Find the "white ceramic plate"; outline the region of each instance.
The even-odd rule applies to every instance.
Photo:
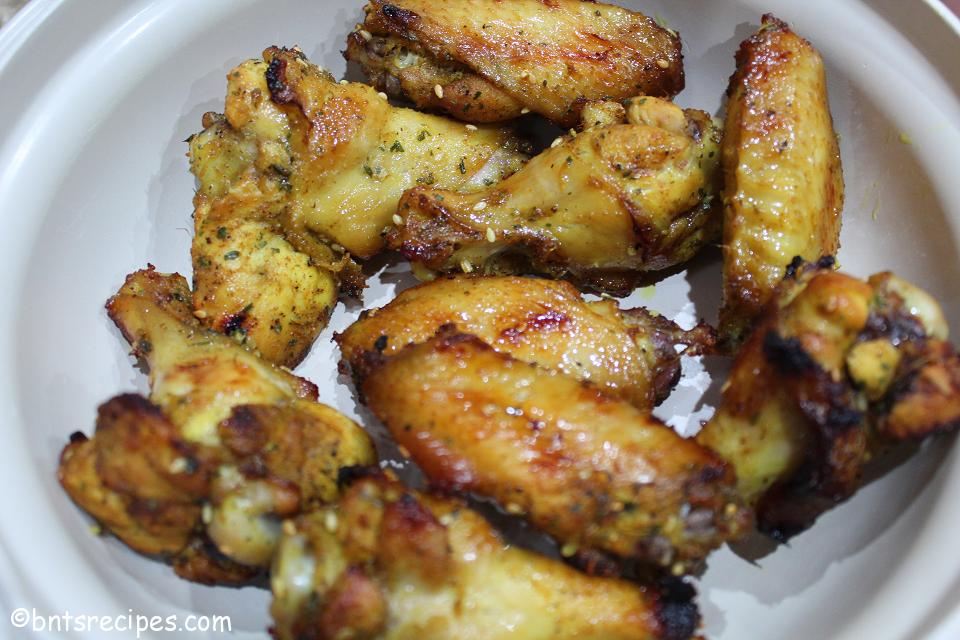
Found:
[[[3,244],[0,259],[0,475],[3,489],[0,617],[17,607],[35,608],[40,614],[229,614],[239,636],[263,637],[268,621],[265,590],[208,588],[178,580],[168,568],[127,551],[117,540],[90,535],[89,521],[61,492],[53,476],[59,451],[73,430],[91,431],[96,405],[121,391],[145,388],[101,306],[127,273],[152,262],[162,270],[188,271],[192,188],[182,140],[198,129],[202,112],[221,109],[227,69],[272,44],[299,44],[314,61],[341,75],[344,36],[359,17],[362,0],[35,0],[0,33],[0,205]],[[848,196],[840,257],[844,269],[862,276],[888,267],[926,286],[941,299],[954,329],[960,329],[960,179],[960,23],[938,3],[900,0],[649,0],[627,3],[658,14],[682,32],[688,88],[678,99],[682,104],[718,111],[737,44],[755,28],[762,12],[772,11],[814,42],[827,59],[833,113],[841,136]],[[706,635],[718,639],[960,638],[960,555],[955,552],[960,513],[960,458],[950,442],[940,441],[823,517],[811,530],[751,564],[727,549],[713,555],[700,585]],[[715,261],[700,259],[688,271],[629,301],[652,306],[670,315],[715,317],[718,281]],[[320,385],[322,399],[357,416],[351,392],[337,380],[330,334],[346,326],[359,310],[340,307],[301,371]],[[664,412],[682,426],[710,381],[690,362],[688,376]],[[405,277],[374,281],[365,304],[384,304]],[[12,630],[0,619],[0,637]]]

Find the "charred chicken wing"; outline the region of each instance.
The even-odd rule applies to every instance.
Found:
[[[345,57],[359,64],[376,87],[394,96],[408,98],[420,109],[440,110],[468,122],[491,122],[509,119],[533,111],[564,127],[575,126],[585,102],[602,99],[621,100],[638,94],[671,97],[684,87],[680,36],[650,18],[618,6],[575,0],[493,2],[489,0],[448,0],[440,3],[427,0],[374,0],[365,6],[366,20],[349,36]]]
[[[557,640],[570,639],[621,640],[685,640],[694,632],[698,617],[693,603],[668,599],[655,586],[642,587],[616,579],[587,576],[558,561],[504,543],[482,516],[456,500],[415,492],[380,475],[355,481],[338,503],[286,523],[271,574],[275,638],[279,640],[304,640],[337,638],[449,640]]]
[[[189,289],[181,276],[159,274],[151,268],[129,276],[121,291],[108,302],[108,313],[150,370],[151,400],[132,395],[120,396],[102,406],[93,438],[76,434],[61,456],[60,480],[72,498],[106,528],[137,551],[169,557],[180,575],[202,582],[243,582],[268,566],[279,534],[280,519],[337,498],[337,477],[341,468],[374,462],[372,442],[359,426],[329,407],[317,403],[314,385],[263,361],[227,337],[203,328],[191,314]]]
[[[389,234],[389,244],[416,265],[434,270],[491,273],[540,272],[556,277],[569,276],[586,286],[616,294],[628,293],[644,273],[669,267],[685,261],[719,233],[719,219],[713,205],[717,191],[719,134],[705,112],[682,109],[664,100],[645,97],[631,99],[626,108],[616,103],[592,104],[583,112],[585,131],[559,140],[514,175],[483,191],[470,193],[420,186],[405,193],[400,203],[396,228]]]
[[[938,304],[926,293],[892,274],[880,273],[865,281],[831,271],[832,261],[824,259],[818,267],[792,263],[788,275],[737,358],[717,412],[696,439],[734,465],[740,492],[748,504],[756,505],[759,528],[783,540],[810,525],[821,512],[850,496],[858,488],[864,463],[897,442],[913,441],[960,426],[960,357],[946,340],[947,326]]]
[[[692,355],[713,349],[713,330],[702,324],[687,332],[665,318],[653,314],[642,308],[621,311],[612,299],[586,303],[575,288],[567,282],[515,276],[489,277],[448,276],[405,290],[385,307],[368,311],[336,339],[348,369],[362,366],[367,353],[378,352],[386,357],[398,353],[406,344],[427,341],[442,327],[452,325],[462,332],[474,334],[498,351],[545,368],[558,370],[577,379],[591,381],[606,393],[626,399],[639,408],[648,410],[668,395],[680,374],[680,354]]]
[[[349,292],[359,291],[363,281],[351,257],[367,258],[383,248],[383,230],[390,224],[402,191],[418,184],[468,190],[496,182],[520,167],[526,156],[518,150],[519,143],[508,130],[489,127],[468,129],[460,123],[392,106],[370,86],[336,82],[328,73],[309,63],[300,51],[269,48],[261,60],[249,60],[230,71],[224,115],[206,114],[203,131],[190,139],[191,167],[200,184],[195,199],[195,235],[193,245],[195,306],[206,326],[239,336],[271,362],[292,366],[301,360],[326,321],[341,286]]]
[[[692,441],[685,440],[645,412],[623,400],[603,394],[596,386],[497,352],[477,337],[447,331],[424,343],[405,347],[391,356],[371,352],[355,370],[362,398],[436,487],[491,497],[510,514],[521,515],[556,539],[570,556],[580,550],[596,550],[646,560],[678,571],[746,528],[749,520],[736,495],[733,476],[722,459]]]
[[[838,248],[844,195],[844,187],[838,143],[829,109],[823,61],[815,48],[780,21],[767,14],[760,31],[742,44],[736,56],[737,70],[730,80],[722,149],[724,221],[723,238],[724,264],[724,302],[721,311],[721,333],[733,347],[744,339],[795,255],[812,262],[826,255],[835,255]]]

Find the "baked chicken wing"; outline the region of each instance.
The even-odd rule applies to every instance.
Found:
[[[756,508],[759,528],[783,540],[809,526],[820,513],[851,495],[858,486],[865,462],[898,442],[913,441],[960,426],[960,358],[947,340],[947,327],[938,304],[926,293],[892,274],[882,273],[863,281],[830,270],[832,260],[823,260],[819,266],[803,266],[796,260],[756,329],[739,352],[717,412],[696,439],[719,454],[735,468],[741,496]]]
[[[231,339],[201,327],[191,312],[189,290],[182,276],[157,274],[152,268],[129,276],[121,291],[108,302],[108,312],[140,358],[150,367],[151,400],[132,395],[119,396],[101,407],[93,438],[76,434],[61,456],[60,480],[72,498],[106,528],[137,551],[169,557],[180,575],[200,582],[243,582],[268,566],[279,534],[280,520],[336,498],[339,469],[372,463],[376,456],[367,434],[348,418],[316,401],[316,386],[257,358]]]
[[[628,293],[643,274],[682,263],[719,233],[719,220],[713,205],[718,188],[718,132],[705,112],[683,109],[658,98],[633,98],[626,108],[616,103],[591,104],[583,112],[585,131],[559,140],[508,179],[485,190],[471,193],[421,186],[406,192],[399,204],[397,226],[389,235],[389,244],[417,266],[443,272],[457,271],[489,273],[540,272],[556,277],[569,276],[586,286],[616,294]]]
[[[363,279],[351,257],[368,258],[383,247],[383,230],[391,224],[401,192],[420,183],[469,190],[496,182],[519,168],[526,157],[519,149],[520,143],[507,129],[466,127],[461,123],[392,106],[370,86],[336,82],[328,73],[309,63],[300,51],[272,48],[265,50],[262,60],[248,60],[229,72],[224,115],[206,114],[203,131],[190,139],[191,168],[200,183],[195,199],[195,234],[193,246],[195,305],[206,326],[239,336],[271,362],[292,366],[301,360],[324,324],[341,288],[356,293]]]
[[[688,639],[699,620],[692,602],[671,600],[653,586],[639,586],[615,579],[587,576],[562,563],[504,543],[483,518],[459,501],[411,491],[380,475],[355,481],[338,503],[287,523],[272,569],[274,635],[279,640],[316,640],[332,638],[460,640],[556,640],[571,639],[620,640]]]
[[[448,0],[440,3],[427,0],[374,0],[365,6],[366,20],[349,36],[345,56],[359,64],[376,87],[394,96],[407,98],[423,109],[440,110],[470,122],[490,122],[510,119],[532,110],[565,127],[575,126],[585,102],[603,99],[620,100],[639,94],[670,97],[682,90],[684,82],[680,36],[642,14],[616,6],[576,0],[494,2],[489,0]]]
[[[736,56],[737,69],[730,81],[722,147],[724,221],[723,236],[724,268],[724,300],[720,315],[722,335],[733,347],[744,339],[795,255],[811,262],[838,251],[844,188],[838,143],[829,108],[823,61],[815,48],[777,19],[766,14],[760,32],[743,42]]]
[[[336,338],[348,370],[360,366],[367,353],[378,352],[384,356],[394,355],[408,344],[428,341],[441,327],[454,325],[459,331],[475,335],[497,350],[548,369],[555,369],[580,380],[589,380],[606,393],[622,398],[647,411],[667,396],[680,375],[680,354],[694,355],[714,348],[713,331],[705,324],[686,332],[670,321],[640,308],[622,311],[613,299],[588,302],[567,282],[515,276],[489,277],[448,276],[405,290],[385,307],[365,312],[361,318]]]
[[[390,356],[371,352],[355,370],[361,397],[437,488],[489,496],[510,514],[521,515],[557,540],[567,554],[596,550],[652,562],[678,572],[750,525],[736,495],[733,476],[722,459],[692,441],[685,440],[650,415],[627,402],[605,394],[592,384],[499,353],[475,336],[445,332],[424,343],[408,346]]]

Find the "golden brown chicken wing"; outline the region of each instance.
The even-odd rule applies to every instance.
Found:
[[[705,112],[683,109],[663,100],[642,97],[631,100],[626,108],[614,103],[591,105],[584,112],[586,131],[557,141],[514,175],[484,191],[471,193],[419,186],[405,193],[400,203],[396,229],[390,232],[389,244],[416,265],[443,272],[512,273],[530,271],[570,277],[594,289],[621,294],[629,292],[644,273],[663,269],[687,260],[718,233],[719,220],[713,205],[718,186],[718,132]]]
[[[960,427],[960,357],[946,340],[947,328],[938,304],[923,291],[889,273],[875,275],[866,282],[832,271],[830,259],[815,267],[804,267],[795,261],[755,331],[741,349],[725,387],[719,409],[696,439],[715,451],[735,467],[740,492],[748,503],[756,505],[759,528],[783,540],[810,525],[821,512],[850,496],[859,485],[862,470],[867,460],[899,441],[914,440]]]
[[[374,86],[394,96],[410,98],[420,109],[441,110],[468,122],[491,122],[513,118],[529,111],[539,113],[565,128],[576,125],[585,102],[604,99],[620,100],[639,94],[670,97],[682,90],[684,82],[680,36],[642,14],[617,6],[577,0],[513,0],[509,3],[486,0],[448,0],[440,3],[427,0],[373,0],[367,4],[365,21],[349,37],[345,57],[360,64]]]
[[[394,107],[367,85],[335,82],[328,73],[309,63],[300,51],[269,48],[261,60],[249,60],[230,71],[224,115],[206,114],[203,131],[190,139],[191,167],[200,184],[195,199],[195,235],[193,246],[195,305],[207,327],[239,336],[271,362],[292,366],[301,360],[325,323],[341,286],[355,294],[362,285],[362,277],[350,257],[368,258],[383,247],[383,230],[391,223],[401,192],[420,183],[467,190],[496,182],[520,167],[526,156],[519,151],[520,142],[506,129],[466,127],[458,122]]]
[[[722,148],[724,220],[724,300],[720,315],[722,336],[734,346],[744,339],[795,255],[811,262],[838,251],[844,188],[838,143],[829,109],[823,61],[815,48],[774,17],[765,15],[761,31],[742,43],[736,57],[737,69],[730,81]]]
[[[560,562],[504,543],[484,519],[461,502],[413,491],[380,475],[356,480],[338,503],[288,523],[272,569],[274,634],[279,640],[332,638],[470,640],[656,639],[685,640],[692,635],[699,618],[692,602],[670,600],[654,586],[638,586],[616,579],[586,576]]]
[[[316,388],[311,383],[264,362],[227,337],[203,328],[190,312],[190,292],[182,276],[157,274],[152,268],[133,274],[108,304],[109,314],[150,370],[151,399],[122,395],[101,407],[95,435],[90,440],[77,433],[62,454],[59,477],[72,499],[133,549],[170,558],[180,575],[202,582],[244,582],[268,566],[279,534],[280,520],[336,498],[338,474],[342,468],[373,463],[375,456],[369,437],[358,425],[329,407],[316,403]]]
[[[686,561],[694,561],[746,528],[749,519],[734,491],[734,478],[720,458],[691,441],[684,440],[659,421],[625,401],[606,395],[593,385],[501,354],[474,336],[446,332],[422,344],[407,346],[390,357],[370,352],[354,370],[363,399],[436,487],[491,497],[509,513],[524,516],[537,527],[555,537],[570,555],[581,549],[598,550],[684,570]]]
[[[515,276],[491,277],[448,276],[405,290],[385,307],[368,311],[343,333],[336,336],[347,369],[360,366],[367,353],[378,352],[387,357],[400,351],[406,344],[427,341],[443,326],[454,326],[460,331],[476,335],[498,351],[545,368],[558,370],[577,379],[591,381],[606,393],[626,399],[640,409],[649,410],[667,396],[680,375],[680,354],[694,355],[714,348],[713,331],[704,323],[687,332],[671,322],[642,308],[621,311],[612,299],[586,303],[575,288],[567,282]]]

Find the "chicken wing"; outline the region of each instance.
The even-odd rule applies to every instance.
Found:
[[[496,182],[520,167],[525,159],[520,142],[508,129],[467,127],[454,121],[394,107],[367,85],[335,82],[328,73],[309,63],[300,51],[272,48],[265,50],[262,60],[248,60],[229,72],[225,114],[206,114],[203,131],[190,139],[191,168],[200,183],[195,199],[195,235],[193,246],[195,305],[206,326],[228,333],[237,333],[271,362],[291,366],[300,361],[326,321],[341,286],[355,294],[362,286],[362,277],[351,257],[367,258],[378,252],[402,191],[420,183],[467,190]]]
[[[337,498],[337,478],[341,468],[372,463],[376,456],[368,436],[358,425],[329,407],[316,403],[316,386],[261,360],[226,336],[202,328],[190,311],[190,291],[181,276],[158,274],[152,268],[132,274],[107,306],[110,317],[150,369],[151,399],[123,395],[101,406],[95,435],[89,439],[77,433],[61,455],[60,480],[74,501],[133,549],[170,558],[181,575],[202,582],[244,582],[268,565],[279,534],[279,520]]]
[[[389,357],[371,352],[355,370],[363,400],[424,472],[434,487],[491,497],[509,513],[522,516],[555,538],[571,556],[580,549],[601,551],[667,566],[678,572],[748,526],[749,515],[738,505],[733,476],[719,457],[691,441],[684,440],[659,421],[625,401],[604,394],[591,384],[500,354],[476,337],[447,331],[422,344],[408,346]]]
[[[580,380],[589,380],[609,394],[620,397],[647,411],[667,396],[680,375],[680,354],[694,355],[714,348],[713,331],[704,323],[687,332],[673,323],[642,308],[622,311],[612,299],[586,303],[574,287],[566,282],[514,276],[492,277],[448,276],[405,290],[385,307],[367,312],[343,333],[336,336],[347,370],[359,366],[367,353],[378,352],[386,357],[397,353],[407,344],[428,341],[442,326],[455,325],[459,331],[476,335],[496,350],[549,369],[555,369]]]
[[[626,109],[615,103],[592,105],[584,110],[585,131],[559,140],[514,175],[484,191],[472,193],[418,186],[404,194],[398,209],[397,227],[389,233],[388,242],[410,261],[433,270],[492,273],[539,272],[556,277],[569,276],[586,286],[616,294],[628,293],[644,273],[682,263],[719,233],[719,217],[713,205],[718,188],[718,132],[705,112],[683,109],[658,98],[633,98]]]
[[[602,99],[621,100],[641,93],[666,98],[681,92],[684,84],[680,36],[642,14],[616,6],[578,0],[516,0],[506,3],[483,0],[450,0],[440,3],[423,0],[374,0],[367,4],[365,21],[348,37],[346,59],[358,62],[374,86],[394,96],[408,98],[422,109],[441,110],[468,122],[491,122],[514,118],[531,110],[566,128],[576,125],[585,102]]]
[[[724,219],[723,240],[724,262],[724,300],[720,315],[722,336],[734,347],[744,339],[795,255],[811,262],[838,251],[844,188],[838,143],[829,109],[823,61],[815,48],[774,17],[765,15],[761,31],[742,43],[736,57],[737,69],[730,81],[722,150]]]
[[[356,480],[337,504],[287,523],[272,570],[274,633],[278,640],[335,638],[468,640],[659,639],[681,640],[690,638],[699,620],[694,604],[670,599],[653,586],[638,586],[616,579],[586,576],[558,561],[504,543],[484,519],[459,501],[411,491],[382,475]]]
[[[960,357],[946,340],[947,327],[938,304],[925,292],[889,273],[875,275],[866,282],[832,271],[832,260],[823,260],[819,266],[803,266],[796,260],[759,324],[738,355],[717,412],[696,439],[719,454],[735,468],[740,492],[748,504],[756,505],[759,528],[782,540],[809,526],[821,512],[850,496],[857,489],[865,462],[897,442],[913,441],[960,426]]]

